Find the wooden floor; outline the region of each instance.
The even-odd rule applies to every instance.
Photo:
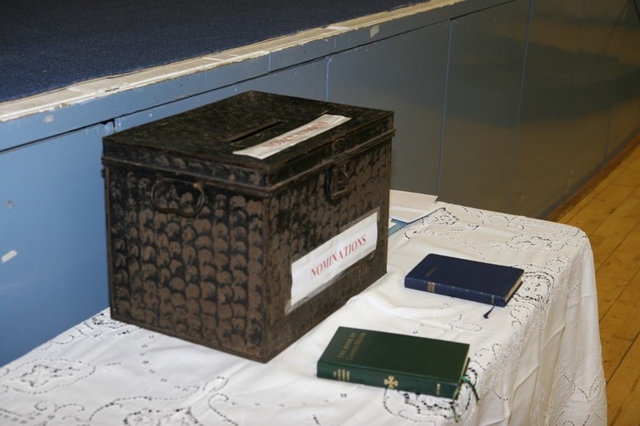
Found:
[[[618,426],[640,425],[640,137],[637,137],[630,145],[610,166],[585,187],[583,191],[554,213],[549,219],[579,227],[588,234],[593,250],[596,269],[601,340],[604,369],[607,384],[608,424]]]

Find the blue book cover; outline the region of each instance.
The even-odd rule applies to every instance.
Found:
[[[524,273],[523,269],[501,265],[435,254],[429,254],[412,270],[405,276],[405,287],[413,289],[475,301],[492,305],[504,307],[515,293],[521,284]]]

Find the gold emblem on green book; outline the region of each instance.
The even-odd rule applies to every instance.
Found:
[[[395,377],[391,375],[386,379],[385,378],[384,383],[389,389],[393,389],[398,386],[398,382],[399,381],[395,380]]]

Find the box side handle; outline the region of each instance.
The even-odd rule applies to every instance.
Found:
[[[349,184],[350,175],[347,166],[347,162],[337,165],[328,170],[327,169],[326,190],[327,194],[330,200],[335,202],[352,191],[352,188]]]
[[[202,209],[205,203],[205,195],[200,182],[191,183],[172,179],[158,179],[153,186],[150,195],[150,201],[153,208],[160,212],[170,214],[176,214],[185,218],[192,218],[198,215]],[[181,186],[183,191],[178,191]]]

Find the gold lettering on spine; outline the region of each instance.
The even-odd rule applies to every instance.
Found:
[[[350,381],[350,371],[343,369],[338,369],[333,372],[333,375],[334,379],[341,381]]]

